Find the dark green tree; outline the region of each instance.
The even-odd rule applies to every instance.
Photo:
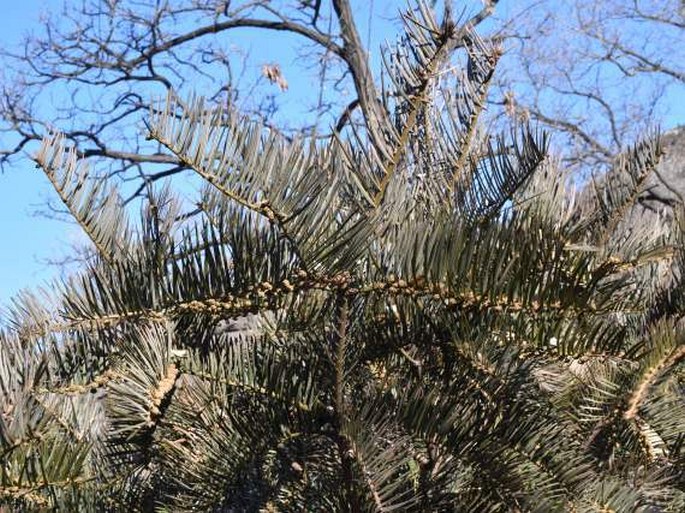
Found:
[[[678,220],[659,229],[624,229],[629,211],[660,156],[657,134],[621,157],[605,180],[578,195],[569,190],[567,177],[547,154],[545,136],[524,126],[491,138],[477,121],[500,51],[472,31],[473,22],[437,21],[426,3],[405,15],[406,37],[387,56],[386,84],[403,94],[383,95],[389,125],[375,127],[372,135],[330,140],[287,139],[228,110],[207,107],[201,99],[182,100],[172,93],[149,111],[149,135],[205,181],[196,216],[181,215],[181,203],[168,190],[150,191],[139,222],[129,222],[117,192],[105,182],[89,180],[87,166],[58,134],[45,140],[36,160],[94,245],[97,255],[82,271],[41,294],[20,296],[9,310],[0,337],[0,501],[13,511],[250,511],[585,512],[682,511],[685,506],[683,370],[683,230]],[[450,94],[434,86],[451,52],[464,51],[468,65]]]

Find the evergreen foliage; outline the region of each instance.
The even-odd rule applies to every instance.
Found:
[[[14,511],[247,511],[586,512],[681,511],[685,510],[683,361],[685,357],[683,226],[677,221],[667,230],[628,230],[623,220],[661,156],[657,133],[627,153],[607,178],[577,195],[547,151],[545,136],[525,126],[493,140],[477,122],[500,51],[451,19],[438,23],[424,3],[406,16],[406,36],[387,58],[387,83],[402,94],[386,94],[384,106],[395,116],[380,148],[358,133],[326,143],[288,139],[225,110],[207,109],[201,99],[182,100],[172,94],[149,113],[149,134],[207,182],[196,216],[182,216],[180,203],[167,189],[150,194],[138,224],[129,223],[114,188],[88,182],[88,170],[56,135],[46,140],[36,160],[92,241],[98,253],[82,272],[41,295],[24,294],[9,308],[0,338],[0,502]],[[435,86],[451,51],[464,48],[469,64],[450,96]]]

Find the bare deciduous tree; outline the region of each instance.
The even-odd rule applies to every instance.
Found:
[[[279,32],[299,37],[299,43],[310,43],[310,56],[317,67],[313,75],[340,84],[350,82],[356,95],[348,104],[340,107],[335,126],[339,130],[349,123],[355,110],[361,113],[364,127],[376,147],[387,157],[388,139],[392,127],[353,13],[353,6],[346,0],[327,2],[276,2],[258,1],[240,2],[182,0],[173,2],[84,1],[67,3],[61,17],[46,17],[44,34],[26,40],[23,53],[4,52],[4,59],[14,65],[14,74],[3,84],[1,108],[4,134],[1,161],[5,165],[43,137],[52,126],[59,128],[84,157],[95,157],[106,163],[108,171],[126,178],[141,176],[148,182],[171,175],[185,168],[182,163],[146,143],[141,136],[141,116],[148,111],[150,96],[172,90],[182,93],[199,89],[216,103],[231,103],[272,125],[276,105],[271,95],[254,94],[260,84],[248,83],[251,78],[240,79],[234,70],[243,63],[244,54],[236,51],[231,35],[239,29]],[[495,0],[472,16],[463,26],[475,26],[492,13]],[[59,103],[46,106],[45,99],[50,92],[59,92]],[[274,66],[266,63],[264,79],[272,82]],[[450,53],[463,43],[457,37],[443,57],[449,59]]]
[[[95,157],[101,174],[116,174],[137,184],[130,191],[132,197],[145,191],[146,184],[187,168],[144,140],[142,120],[152,97],[173,90],[183,95],[195,89],[218,104],[230,103],[271,128],[326,137],[350,127],[370,138],[385,157],[393,123],[384,104],[394,97],[413,94],[408,84],[382,84],[378,64],[368,59],[371,27],[385,37],[391,23],[374,14],[382,11],[392,17],[403,5],[345,0],[277,1],[176,0],[137,2],[126,0],[69,0],[60,16],[46,16],[43,31],[26,40],[22,53],[4,52],[4,63],[11,70],[2,84],[0,162],[5,167],[33,147],[52,125],[61,130],[85,157]],[[464,1],[452,7],[464,25],[478,25],[484,37],[501,39],[506,52],[500,63],[501,75],[486,92],[490,119],[508,116],[536,121],[558,133],[556,143],[567,163],[585,171],[605,168],[644,128],[658,123],[676,90],[683,87],[683,15],[678,1],[552,1],[502,5],[492,18],[496,1]],[[261,43],[266,32],[285,47],[292,45],[303,58],[295,62],[251,62],[249,46]],[[283,84],[291,84],[289,94],[307,100],[293,120],[285,118]],[[313,81],[305,92],[294,90],[292,78],[305,75]],[[441,86],[450,87],[454,77],[446,70]],[[454,58],[450,47],[445,59]]]
[[[541,0],[521,7],[522,11],[507,13],[510,24],[506,29],[510,49],[502,64],[498,92],[491,100],[504,108],[509,114],[537,121],[565,137],[558,136],[558,145],[568,163],[584,169],[604,168],[642,132],[652,126],[659,124],[674,106],[674,99],[685,92],[685,21],[679,0],[649,1],[642,0],[597,2],[586,0],[574,0],[567,2]]]

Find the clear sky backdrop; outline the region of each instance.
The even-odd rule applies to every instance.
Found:
[[[71,224],[45,218],[36,214],[48,197],[53,197],[54,191],[40,170],[36,169],[30,161],[23,160],[0,176],[0,308],[8,303],[11,297],[24,287],[33,288],[58,275],[58,268],[46,262],[51,259],[57,259],[69,254],[69,243],[80,239],[79,228]],[[40,13],[46,9],[60,10],[63,0],[0,0],[0,44],[4,47],[16,47],[27,32],[41,30]],[[275,42],[279,36],[264,33],[264,49],[268,49],[272,61],[280,62],[287,74],[288,57],[278,56],[278,44],[270,45],[267,40],[273,37]],[[296,76],[287,76],[291,91],[299,89],[307,91],[310,86]],[[668,128],[684,121],[672,116],[664,121],[664,128]],[[399,1],[394,4],[399,7],[405,3]],[[369,49],[375,49],[372,42]],[[677,109],[681,114],[683,109]]]
[[[56,270],[40,261],[59,249],[70,228],[68,225],[32,215],[41,199],[47,196],[51,191],[51,187],[44,177],[28,161],[0,175],[0,306],[4,304],[23,287],[33,286],[54,274]],[[42,8],[50,3],[55,4],[54,0],[0,0],[0,45],[6,48],[19,44],[22,36],[33,28],[39,29],[39,14]]]

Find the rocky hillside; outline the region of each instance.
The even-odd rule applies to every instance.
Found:
[[[681,126],[666,133],[662,136],[664,155],[656,172],[651,176],[645,189],[638,200],[637,213],[642,214],[649,212],[656,213],[661,212],[672,218],[673,207],[680,203],[685,204],[685,126]]]

